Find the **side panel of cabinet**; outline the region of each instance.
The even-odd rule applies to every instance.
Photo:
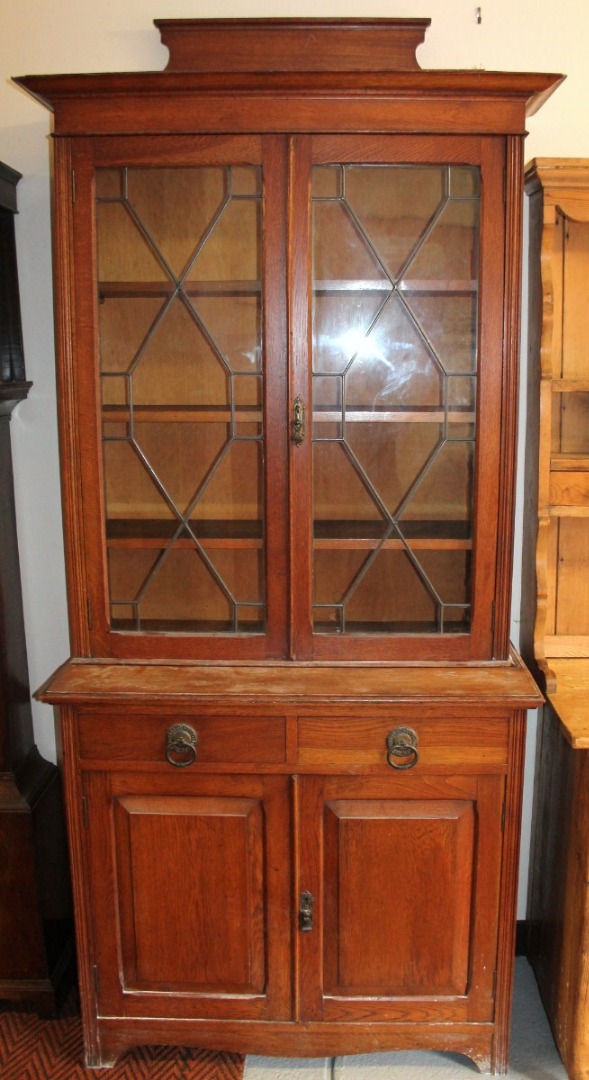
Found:
[[[289,820],[286,778],[224,777],[173,778],[122,774],[89,773],[84,780],[89,828],[88,867],[100,1014],[245,1018],[284,1017],[289,1014]]]
[[[300,1010],[304,1019],[361,1020],[369,1006],[372,1020],[484,1021],[492,1019],[501,851],[501,819],[504,785],[502,776],[404,777],[400,779],[301,778],[299,798],[304,852],[300,865],[300,889],[309,891],[315,899],[314,931],[298,935],[301,963]]]

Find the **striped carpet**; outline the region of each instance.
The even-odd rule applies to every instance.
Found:
[[[113,1068],[87,1070],[83,1064],[83,1048],[80,1017],[76,1011],[66,1008],[63,1015],[56,1019],[41,1019],[35,1013],[0,1010],[0,1080],[134,1080],[243,1080],[244,1060],[241,1055],[175,1047],[142,1047],[124,1054]]]

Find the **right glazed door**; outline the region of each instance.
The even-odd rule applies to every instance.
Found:
[[[475,139],[358,138],[321,136],[298,141],[293,178],[293,289],[298,290],[303,266],[310,275],[306,305],[293,303],[292,469],[297,490],[306,492],[308,513],[293,525],[296,537],[305,534],[305,544],[295,541],[298,654],[326,657],[408,656],[449,658],[482,654],[490,648],[498,507],[499,424],[502,359],[502,282],[503,250],[501,187],[495,183],[501,152]]]

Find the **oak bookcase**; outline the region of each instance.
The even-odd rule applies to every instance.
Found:
[[[308,1056],[411,1047],[454,1050],[501,1074],[507,1062],[525,710],[541,700],[534,681],[509,647],[522,204],[522,145],[526,119],[560,81],[555,75],[420,70],[414,57],[429,20],[157,20],[171,57],[165,72],[27,77],[16,80],[55,112],[55,241],[61,434],[72,657],[41,693],[61,711],[87,1061],[98,1067],[140,1042],[184,1043],[267,1054]]]

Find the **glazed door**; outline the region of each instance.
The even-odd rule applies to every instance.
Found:
[[[297,296],[310,273],[306,305],[293,301],[292,472],[302,511],[293,522],[294,579],[296,655],[321,658],[482,658],[491,656],[501,466],[500,434],[503,332],[503,147],[497,140],[319,136],[296,141],[293,176],[293,290]]]
[[[283,141],[250,136],[219,139],[115,139],[84,141],[75,148],[75,262],[73,276],[77,312],[72,373],[80,409],[76,418],[83,489],[83,530],[90,609],[82,614],[95,655],[255,658],[285,654],[286,487],[285,482],[286,349],[284,271],[285,183]],[[87,279],[89,255],[94,288]]]
[[[87,774],[83,787],[86,798],[88,894],[93,932],[98,1012],[104,1015],[249,1019],[284,1018],[290,1016],[290,866],[288,781],[281,777],[186,777],[179,769],[172,785],[169,777],[105,772]]]
[[[73,590],[75,653],[113,656],[244,659],[485,659],[494,656],[494,597],[508,587],[498,548],[499,525],[506,524],[505,400],[503,394],[504,265],[503,142],[496,139],[323,136],[292,138],[273,137],[76,139],[73,280],[75,316],[69,372],[72,394],[63,393],[68,445],[74,439],[83,495],[64,485],[75,526],[67,531],[73,582],[88,582],[88,597]]]
[[[301,861],[297,885],[301,912],[297,939],[301,1019],[357,1022],[369,1015],[371,1020],[488,1021],[492,1019],[497,940],[497,907],[500,875],[503,778],[499,776],[416,777],[406,774],[390,780],[334,777],[299,778]],[[312,919],[305,921],[304,906],[312,908]]]

